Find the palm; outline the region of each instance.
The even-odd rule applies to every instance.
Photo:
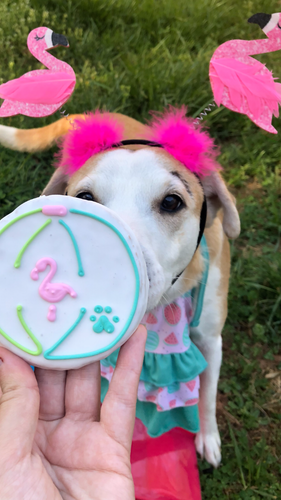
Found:
[[[45,496],[47,500],[61,498],[68,499],[73,497],[76,489],[84,491],[87,484],[89,498],[119,498],[125,500],[133,498],[133,487],[128,449],[126,449],[112,438],[108,434],[99,422],[73,422],[66,419],[58,422],[43,422],[39,424],[36,440],[38,451],[48,475],[52,478],[54,484],[59,488],[63,483],[65,491],[59,495],[58,490],[54,492],[53,483],[48,484],[49,494]],[[104,490],[105,484],[107,491],[106,496]],[[70,484],[69,479],[70,473],[72,478]],[[89,478],[89,471],[91,471],[91,478]],[[52,498],[49,493],[53,494]]]
[[[143,339],[139,336],[140,341],[132,339],[129,359],[129,345],[124,346],[119,365],[119,371],[115,373],[109,392],[100,411],[99,394],[100,386],[99,367],[97,363],[79,370],[71,371],[67,373],[59,372],[36,371],[40,393],[40,416],[33,434],[34,441],[20,453],[20,458],[14,454],[9,457],[10,461],[3,489],[8,492],[2,499],[39,500],[114,499],[131,500],[135,497],[130,464],[130,449],[134,420],[134,409],[139,369],[132,365],[134,342],[137,356],[141,356]],[[32,390],[30,402],[25,399],[26,407],[34,407],[35,391]],[[2,487],[0,474],[0,486]]]

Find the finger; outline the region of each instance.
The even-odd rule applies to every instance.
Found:
[[[116,368],[101,410],[101,422],[105,427],[106,431],[117,441],[121,443],[125,447],[130,449],[135,421],[135,413],[138,385],[143,361],[146,338],[146,328],[141,324],[133,335],[122,347],[119,354]]]
[[[14,354],[3,348],[0,348],[0,383],[2,394],[0,401],[0,432],[1,454],[1,461],[10,458],[5,455],[5,451],[17,461],[23,456],[31,451],[38,420],[39,400],[39,393],[37,383],[33,371],[27,363]]]
[[[37,379],[40,395],[40,401],[39,420],[52,421],[63,418],[65,413],[65,385],[66,373],[65,371],[49,370],[35,368],[35,374]]]
[[[100,370],[100,362],[95,362],[79,369],[68,371],[66,382],[65,404],[66,412],[66,417],[75,420],[84,421],[88,420],[95,421],[99,421],[100,415],[100,393],[101,389]]]

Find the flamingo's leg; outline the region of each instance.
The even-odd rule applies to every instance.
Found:
[[[50,305],[48,310],[47,319],[52,322],[56,320],[56,307],[53,303],[52,305]]]

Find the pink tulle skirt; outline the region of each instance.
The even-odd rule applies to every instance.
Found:
[[[136,500],[201,500],[201,494],[195,447],[194,442],[194,435],[180,428],[175,428],[157,438],[151,438],[147,433],[145,427],[139,419],[136,419],[132,446],[131,457],[132,471],[135,487]]]

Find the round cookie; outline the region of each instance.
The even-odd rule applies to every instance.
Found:
[[[132,231],[110,210],[96,203],[66,196],[41,196],[24,203],[0,222],[0,344],[23,358],[30,364],[44,368],[61,369],[74,369],[104,358],[124,343],[134,332],[146,312],[148,292],[148,281],[145,262],[138,242]]]

